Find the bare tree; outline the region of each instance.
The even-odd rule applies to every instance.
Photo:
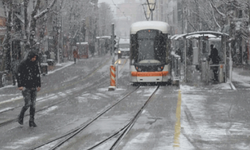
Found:
[[[11,38],[12,22],[12,0],[3,0],[3,4],[6,17],[7,17],[7,21],[6,25],[7,27],[6,31],[6,35],[5,39],[3,43],[4,47],[3,45],[3,57],[2,61],[1,70],[10,70],[11,66],[10,62],[11,60],[10,50],[11,50],[10,44]]]
[[[52,8],[56,1],[56,0],[51,1],[51,2],[47,8],[43,10],[39,10],[40,6],[41,0],[32,0],[34,1],[29,0],[25,0],[23,1],[24,19],[24,34],[22,41],[26,41],[26,48],[33,48],[36,43],[35,38],[36,28],[37,24],[36,23],[37,19],[38,19],[44,16]],[[13,26],[13,24],[15,24],[12,19],[13,17],[13,0],[3,0],[3,4],[5,12],[7,19],[7,24],[6,22],[7,29],[5,39],[3,43],[4,47],[2,64],[1,66],[1,70],[11,70],[11,45],[14,35],[13,37],[12,31],[14,31]],[[29,12],[29,6],[34,3],[34,7],[30,14]]]
[[[25,36],[28,37],[29,41],[27,44],[31,46],[28,47],[32,48],[34,47],[36,43],[35,38],[36,32],[36,28],[37,24],[36,23],[38,19],[42,17],[47,13],[49,12],[49,11],[54,5],[57,0],[53,0],[46,9],[43,10],[39,12],[39,11],[41,0],[37,0],[35,5],[34,9],[31,14],[31,18],[30,22],[25,22],[25,27],[28,27],[28,24],[30,24],[30,28],[29,31],[31,32],[26,32],[26,34],[30,33],[31,34]],[[27,18],[29,17],[27,16],[24,17]],[[25,13],[26,15],[29,13]],[[28,1],[29,3],[29,0],[25,0]],[[24,20],[28,21],[26,19]],[[27,7],[26,10],[27,12]]]

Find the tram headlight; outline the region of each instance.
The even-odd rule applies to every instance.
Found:
[[[158,72],[159,71],[162,71],[164,68],[164,66],[159,66],[161,67],[157,67]]]
[[[137,67],[136,66],[136,70],[140,72],[141,72],[141,68]]]

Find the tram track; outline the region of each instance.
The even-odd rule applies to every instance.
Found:
[[[135,124],[137,120],[140,116],[142,112],[146,107],[152,98],[153,96],[159,88],[159,86],[157,86],[157,87],[153,93],[152,93],[144,104],[139,110],[129,123],[125,128],[123,132],[121,134],[113,144],[110,149],[111,150],[115,150],[116,148],[124,137],[125,137],[134,125]]]
[[[132,90],[120,99],[114,102],[108,107],[106,108],[98,114],[88,121],[80,126],[56,138],[36,147],[35,147],[31,149],[35,150],[50,144],[56,141],[61,140],[61,141],[54,146],[51,150],[54,150],[58,148],[66,142],[68,141],[83,130],[85,129],[95,121],[118,104],[138,89],[140,88],[138,87],[136,87],[136,88]]]
[[[139,86],[137,87],[133,87],[136,88],[132,90],[120,99],[111,104],[108,108],[104,109],[101,113],[98,114],[86,123],[85,123],[78,127],[65,134],[50,141],[34,148],[32,149],[38,150],[41,148],[51,144],[52,143],[57,143],[49,150],[55,150],[61,148],[67,142],[68,142],[74,138],[79,134],[84,131],[87,127],[92,125],[93,124],[99,119],[102,117],[113,108],[117,106],[120,103],[137,91],[141,87]],[[108,142],[113,139],[114,141],[109,149],[112,150],[116,149],[116,148],[123,139],[129,132],[132,128],[135,123],[152,98],[153,96],[159,88],[161,86],[157,86],[154,90],[154,91],[150,93],[150,96],[146,99],[138,110],[125,125],[114,132],[109,136],[105,138],[93,145],[85,149],[87,150],[91,150],[103,144]],[[55,142],[58,141],[58,143]]]

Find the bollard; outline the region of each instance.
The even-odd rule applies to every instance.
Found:
[[[219,82],[222,83],[224,78],[223,75],[224,75],[223,72],[223,65],[219,65]]]
[[[114,91],[116,87],[116,66],[115,65],[111,65],[110,68],[110,85],[108,91]]]

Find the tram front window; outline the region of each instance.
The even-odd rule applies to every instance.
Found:
[[[160,36],[158,31],[152,30],[146,30],[138,33],[138,55],[138,63],[149,63],[147,62],[154,63],[164,63],[164,58],[165,60],[164,53],[164,47],[166,46],[164,42],[164,38],[163,38]]]
[[[143,39],[145,40],[139,40],[138,43],[139,54],[138,57],[139,61],[141,60],[145,60],[154,59],[154,50],[153,52],[154,46],[154,42],[151,40]]]

